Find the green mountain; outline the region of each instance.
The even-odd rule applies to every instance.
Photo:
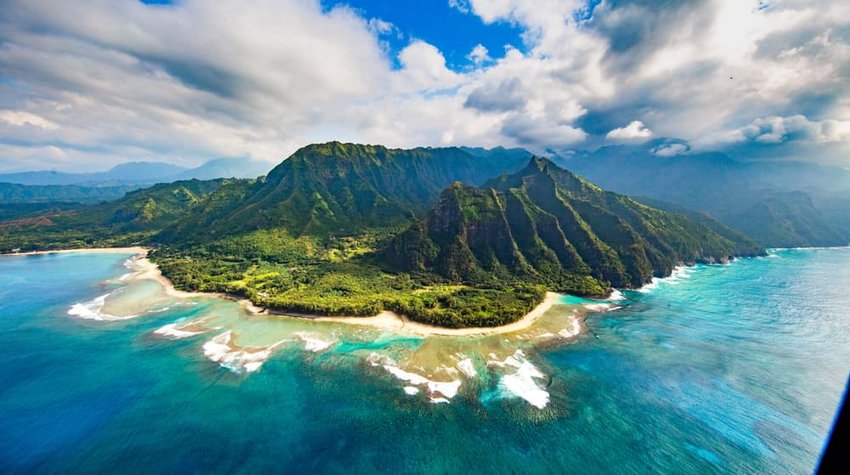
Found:
[[[476,185],[495,175],[520,168],[525,161],[523,157],[510,155],[475,156],[456,148],[419,148],[410,150],[390,149],[382,146],[349,144],[331,142],[306,146],[296,152],[272,170],[267,176],[246,192],[236,207],[220,206],[205,210],[179,227],[166,233],[168,241],[193,240],[193,232],[201,226],[208,231],[206,236],[230,236],[261,229],[282,229],[292,236],[330,236],[356,234],[366,228],[406,224],[410,218],[428,210],[444,187],[455,181]]]
[[[131,192],[120,200],[76,209],[57,209],[45,214],[0,223],[0,250],[144,244],[156,248],[151,257],[179,289],[229,293],[249,298],[258,305],[281,311],[328,315],[371,315],[390,309],[419,321],[452,327],[501,325],[518,319],[539,303],[547,289],[602,296],[613,286],[634,287],[668,273],[678,263],[717,262],[733,256],[759,254],[762,249],[705,216],[701,221],[648,207],[622,195],[607,192],[543,159],[530,159],[520,151],[447,148],[389,149],[385,147],[334,143],[304,147],[259,180],[180,181]]]
[[[434,210],[391,241],[384,252],[385,260],[400,271],[435,273],[451,281],[489,287],[507,281],[541,284],[565,292],[595,295],[605,294],[610,286],[632,288],[649,282],[653,276],[668,276],[676,265],[700,262],[721,262],[735,256],[762,254],[760,246],[728,229],[723,236],[706,224],[695,222],[683,215],[651,208],[625,196],[605,191],[546,160],[535,158],[523,170],[488,181],[481,189],[455,184],[444,191]]]

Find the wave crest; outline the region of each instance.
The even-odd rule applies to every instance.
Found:
[[[107,299],[111,294],[107,293],[87,302],[73,304],[66,314],[84,319],[100,321],[118,321],[132,319],[140,315],[119,316],[108,314],[102,311]]]

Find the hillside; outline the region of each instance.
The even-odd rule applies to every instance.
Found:
[[[490,286],[507,281],[541,284],[565,292],[586,295],[603,295],[611,287],[637,287],[650,281],[653,276],[667,276],[678,263],[721,262],[735,256],[761,254],[762,248],[741,236],[722,236],[704,224],[695,222],[682,215],[650,208],[622,195],[604,191],[544,159],[532,159],[524,170],[488,181],[482,189],[455,184],[444,191],[435,207],[428,215],[391,241],[383,256],[399,270],[435,273],[452,281]]]
[[[183,227],[169,230],[169,241],[193,240],[193,230],[202,225],[209,235],[219,237],[239,234],[259,229],[282,229],[292,236],[331,236],[357,234],[367,228],[406,224],[411,217],[427,211],[444,187],[455,181],[478,185],[490,177],[520,168],[525,160],[516,156],[474,156],[457,148],[419,148],[410,150],[390,149],[380,146],[349,144],[332,142],[307,146],[299,150],[269,172],[266,178],[247,191],[237,207],[218,206],[198,214],[195,220],[185,222]]]

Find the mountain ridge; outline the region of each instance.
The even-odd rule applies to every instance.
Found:
[[[723,262],[736,256],[761,254],[760,246],[742,237],[735,241],[716,233],[708,226],[690,222],[684,216],[653,209],[627,197],[605,191],[546,160],[534,157],[522,171],[489,180],[481,189],[455,184],[446,190],[431,213],[390,242],[386,257],[408,271],[433,271],[453,281],[488,281],[484,276],[499,279],[521,276],[527,280],[552,285],[560,291],[589,295],[602,295],[612,286],[630,288],[639,287],[654,278],[668,276],[675,265],[702,262]],[[676,233],[666,232],[665,228],[676,228]]]

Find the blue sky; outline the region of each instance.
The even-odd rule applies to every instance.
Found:
[[[326,1],[322,2],[327,6],[347,5],[360,11],[366,18],[376,18],[391,23],[395,28],[379,38],[390,46],[391,56],[395,57],[412,39],[420,39],[434,45],[444,54],[448,68],[459,72],[472,67],[472,63],[467,57],[476,45],[481,44],[490,52],[490,56],[497,59],[503,56],[506,45],[522,50],[523,46],[521,36],[522,30],[519,26],[506,21],[498,21],[488,25],[483,22],[480,17],[451,6],[447,0],[355,0],[342,2]]]
[[[850,167],[850,3],[827,0],[370,0],[181,0],[173,2],[94,0],[6,0],[0,20],[0,171],[33,169],[98,170],[126,161],[166,161],[189,166],[217,157],[249,157],[276,163],[307,143],[330,140],[378,143],[394,147],[461,145],[523,147],[539,153],[560,153],[669,138],[688,145],[665,151],[664,159],[704,151],[721,151],[745,160],[809,160]]]

